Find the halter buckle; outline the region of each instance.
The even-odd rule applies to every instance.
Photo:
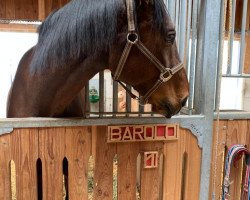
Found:
[[[165,71],[160,74],[160,79],[162,82],[166,82],[170,80],[172,78],[173,74],[170,68],[166,68]]]

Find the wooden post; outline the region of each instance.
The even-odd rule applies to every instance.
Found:
[[[38,0],[38,19],[42,21],[45,19],[45,0]]]

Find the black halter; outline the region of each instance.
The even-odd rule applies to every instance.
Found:
[[[183,63],[180,63],[171,68],[166,67],[152,54],[148,48],[144,46],[144,44],[140,41],[139,36],[136,30],[135,22],[134,9],[134,4],[133,0],[126,0],[127,12],[128,24],[128,28],[127,43],[125,47],[117,67],[113,77],[114,80],[120,83],[133,99],[137,99],[138,100],[140,104],[145,104],[153,93],[158,89],[161,84],[166,82],[170,80],[175,73],[176,73],[183,68]],[[138,97],[131,92],[122,82],[118,80],[122,72],[129,55],[132,47],[134,45],[156,66],[160,72],[160,74],[159,78],[156,82],[152,87],[144,96]]]

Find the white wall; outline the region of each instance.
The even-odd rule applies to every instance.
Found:
[[[0,32],[0,118],[4,118],[6,115],[6,103],[9,89],[18,65],[19,61],[24,53],[37,42],[37,34],[35,33],[27,33],[5,32]]]

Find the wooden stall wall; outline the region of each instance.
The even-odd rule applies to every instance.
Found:
[[[224,165],[225,157],[229,148],[233,145],[238,144],[245,145],[250,150],[250,120],[229,120],[227,121],[220,121],[219,126],[218,142],[218,146],[216,144],[217,122],[214,123],[213,154],[213,161],[211,164],[211,170],[212,174],[211,175],[210,194],[212,194],[212,186],[215,181],[215,186],[216,200],[220,200],[222,193],[222,188],[224,172]],[[231,184],[230,187],[230,200],[242,200],[241,194],[243,187],[245,173],[245,169],[243,161],[243,157],[238,163],[238,165],[232,167],[230,179]],[[218,148],[217,159],[215,161],[215,155],[216,145]],[[218,168],[216,169],[216,176],[213,172],[214,167]],[[212,200],[212,196],[211,197]]]
[[[0,3],[0,19],[6,19],[27,20],[43,20],[53,11],[63,6],[71,0],[1,0]]]
[[[161,142],[107,143],[107,127],[103,126],[96,127],[79,127],[45,128],[15,129],[13,133],[0,137],[0,199],[20,199],[31,200],[38,199],[38,184],[42,185],[42,193],[43,199],[66,199],[65,188],[68,188],[68,196],[70,200],[79,199],[111,200],[115,197],[119,200],[147,200],[152,199],[175,200],[199,200],[199,194],[201,155],[201,150],[198,146],[196,138],[187,130],[180,129],[177,140]],[[212,174],[215,166],[215,158],[211,164],[211,186],[215,179],[216,200],[221,198],[224,164],[224,158],[229,147],[234,144],[242,144],[250,147],[250,121],[244,120],[220,121],[217,166],[217,175]],[[244,168],[243,161],[239,161],[237,168],[232,167],[231,178],[230,195],[232,200],[240,200],[241,196]],[[160,155],[158,168],[147,169],[143,168],[143,152],[157,151]],[[68,179],[63,176],[63,163],[65,159],[68,164]],[[37,176],[39,162],[42,166],[42,177]],[[216,147],[215,136],[213,150]],[[209,192],[212,196],[212,186]]]
[[[78,127],[56,128],[47,128],[15,129],[13,133],[0,137],[0,199],[18,199],[33,200],[38,199],[38,184],[37,171],[38,161],[42,162],[42,194],[44,200],[65,199],[65,181],[63,177],[63,160],[67,159],[68,165],[68,178],[67,182],[69,194],[69,199],[74,200],[84,199],[105,200],[111,200],[115,197],[120,200],[132,200],[139,199],[143,200],[164,199],[168,200],[181,199],[190,199],[197,200],[199,195],[200,163],[201,153],[196,140],[189,131],[184,130],[180,130],[178,140],[168,141],[167,143],[159,142],[151,142],[115,143],[107,143],[107,127]],[[155,151],[159,152],[160,157],[159,168],[144,169],[143,164],[143,151]],[[91,170],[89,166],[93,166],[93,182],[89,176]],[[95,158],[92,165],[88,164],[91,156]],[[114,167],[118,176],[114,178]],[[10,164],[11,160],[14,164],[11,169]]]

